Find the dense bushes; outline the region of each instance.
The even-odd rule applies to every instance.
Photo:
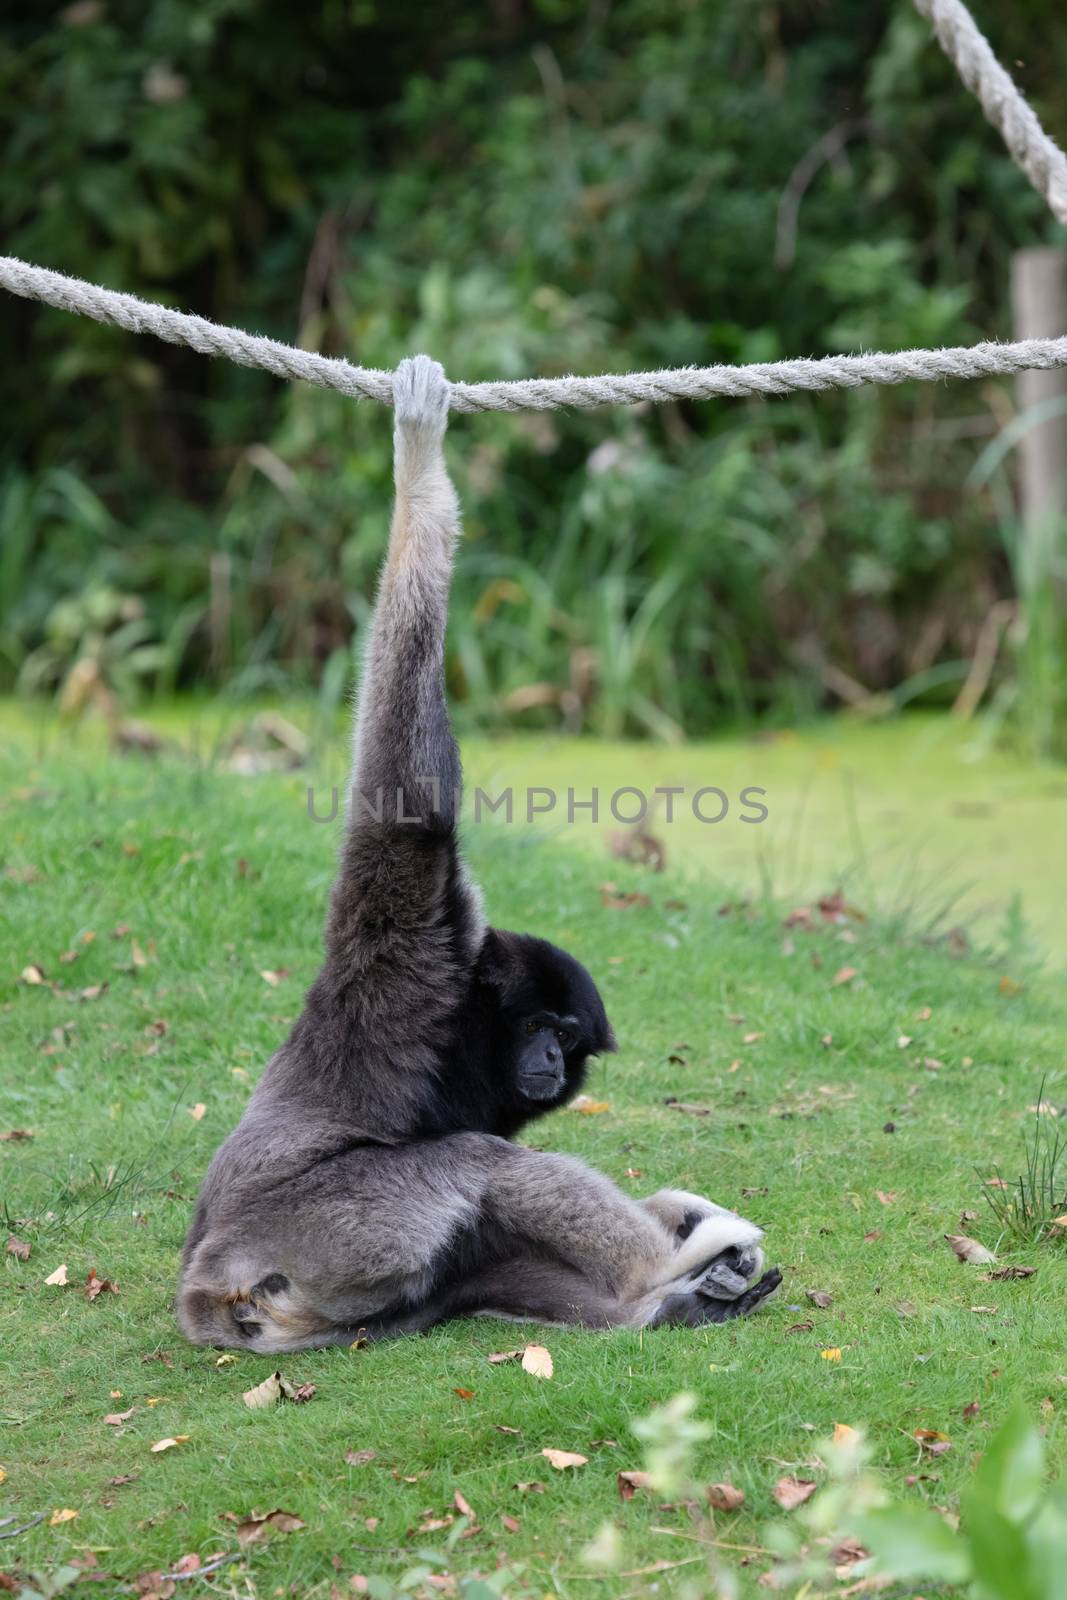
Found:
[[[743,360],[1004,335],[1010,250],[1054,235],[1053,226],[906,3],[675,5],[668,0],[502,0],[431,7],[373,0],[291,7],[278,0],[80,0],[50,15],[21,0],[0,24],[0,118],[8,154],[0,179],[5,249],[48,265],[379,366],[426,347],[462,377]],[[963,385],[777,401],[456,422],[452,447],[469,523],[451,634],[453,690],[469,716],[660,734],[707,729],[727,718],[802,714],[833,691],[952,689],[994,599],[1011,589],[1010,496],[964,486],[975,457],[1011,412],[1003,385]],[[0,673],[44,686],[102,640],[130,683],[319,681],[340,684],[367,605],[388,511],[388,416],[12,300],[0,305],[5,343],[0,573]],[[1060,138],[1065,41],[1052,0],[983,18]],[[143,601],[144,617],[121,619],[128,596]]]

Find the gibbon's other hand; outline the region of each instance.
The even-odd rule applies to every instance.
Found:
[[[393,380],[394,429],[399,433],[407,433],[413,430],[430,433],[436,439],[443,437],[448,419],[450,387],[442,365],[423,353],[403,360],[396,369]]]

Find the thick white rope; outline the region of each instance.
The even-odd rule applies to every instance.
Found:
[[[778,395],[791,392],[970,378],[1067,367],[1066,337],[1006,343],[988,342],[974,346],[846,356],[587,377],[570,376],[450,385],[450,409],[460,412],[541,410],[677,400]],[[0,285],[13,293],[137,333],[144,333],[240,364],[391,405],[393,374],[379,369],[367,369],[189,315],[4,256],[0,260]],[[1067,223],[1067,157],[1043,131],[1034,113],[998,62],[961,0],[913,0],[918,10],[930,20],[944,49],[1005,140],[1010,153],[1062,222]]]
[[[572,377],[450,384],[451,408],[458,412],[541,410],[691,399],[780,395],[789,392],[968,378],[1067,367],[1067,337],[1007,343],[986,342],[975,346],[844,356],[588,377]],[[138,333],[144,333],[289,379],[299,379],[349,395],[391,404],[393,376],[389,371],[363,368],[170,309],[7,257],[0,259],[0,285],[14,293]]]
[[[1067,225],[1067,156],[1045,132],[1032,109],[998,60],[962,0],[913,0],[917,10],[931,22],[941,47],[955,66],[964,84],[979,100],[987,119],[1000,133],[1015,162],[1046,201],[1058,221]]]

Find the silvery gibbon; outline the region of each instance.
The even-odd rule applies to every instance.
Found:
[[[479,1313],[604,1329],[716,1323],[752,1312],[779,1285],[779,1271],[763,1272],[760,1227],[698,1196],[668,1189],[637,1203],[579,1160],[513,1143],[524,1125],[570,1099],[580,1087],[590,1058],[617,1047],[598,989],[580,962],[540,937],[491,929],[459,853],[456,828],[461,769],[443,692],[443,642],[459,512],[442,451],[450,395],[441,366],[421,355],[402,364],[395,375],[395,506],[359,695],[345,837],[326,925],[325,959],[292,1032],[268,1065],[240,1122],[213,1158],[186,1243],[177,1306],[179,1325],[191,1341],[273,1353],[425,1330],[447,1318]]]

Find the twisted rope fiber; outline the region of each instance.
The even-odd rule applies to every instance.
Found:
[[[1067,224],[1067,156],[1045,132],[1032,109],[998,60],[962,0],[913,0],[917,10],[931,22],[942,49],[954,65],[966,87],[978,98],[988,121],[999,131],[1011,155],[1061,223]]]
[[[450,384],[450,409],[463,413],[536,410],[720,397],[772,396],[791,392],[964,378],[1067,367],[1067,337],[1006,343],[989,342],[972,346],[844,356],[627,374]],[[363,368],[153,304],[5,256],[0,259],[0,285],[13,293],[137,333],[145,333],[287,379],[298,379],[351,396],[392,404],[392,372]]]
[[[450,409],[461,412],[540,410],[676,400],[780,395],[788,392],[959,379],[1067,367],[1067,337],[1006,343],[986,342],[975,346],[883,353],[626,374],[450,384]],[[137,333],[145,333],[290,380],[298,379],[351,396],[392,404],[392,373],[360,367],[144,301],[8,257],[0,257],[0,285],[13,293]],[[1037,118],[997,59],[961,0],[914,0],[917,9],[931,22],[943,48],[1004,139],[1010,153],[1061,222],[1067,223],[1067,157],[1043,131]]]

